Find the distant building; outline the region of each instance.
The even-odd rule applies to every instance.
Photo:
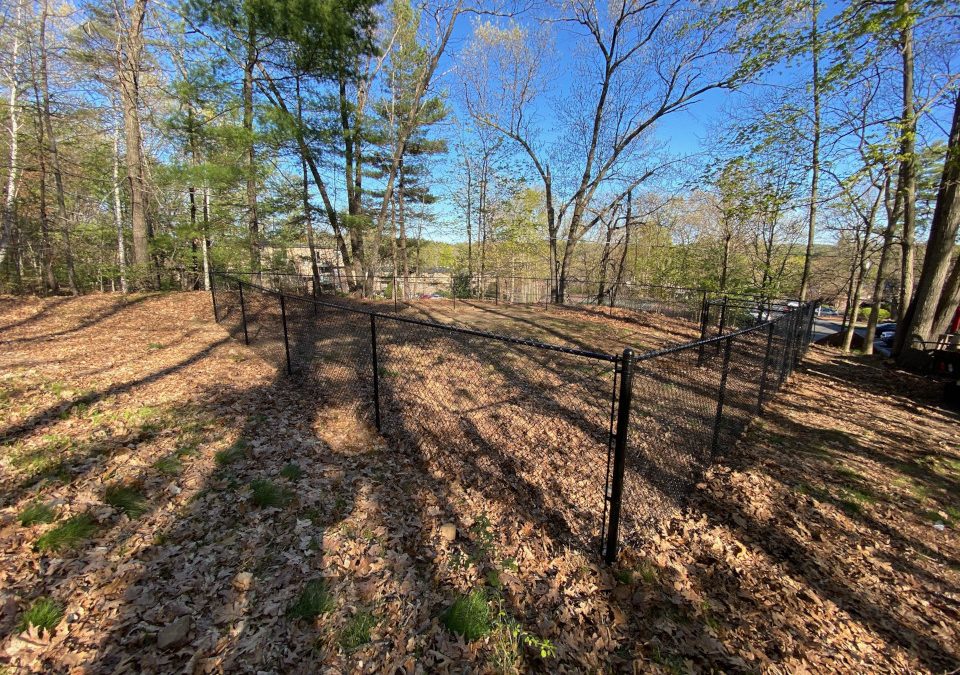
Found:
[[[331,274],[336,269],[343,267],[343,259],[339,250],[334,247],[315,247],[318,267],[321,274]],[[296,273],[306,276],[312,276],[312,268],[309,246],[295,246],[287,248],[287,258],[294,266]]]

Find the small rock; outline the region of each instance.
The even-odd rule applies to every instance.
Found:
[[[945,531],[945,526],[943,522],[938,521],[932,526],[938,531]]]
[[[74,623],[80,619],[79,615],[74,612],[70,612],[66,617],[66,621],[69,623]]]
[[[247,591],[253,586],[253,574],[249,572],[241,572],[236,575],[233,581],[234,587],[241,591]]]
[[[171,495],[175,496],[181,494],[182,490],[176,483],[172,483],[168,486],[167,490]]]
[[[453,523],[446,523],[441,526],[440,531],[441,538],[446,541],[451,542],[455,540],[457,532],[456,527]]]
[[[165,649],[178,647],[185,642],[191,626],[191,620],[189,616],[182,616],[166,626],[158,632],[157,645],[160,650]]]

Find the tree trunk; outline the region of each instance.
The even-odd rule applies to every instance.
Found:
[[[623,282],[623,278],[625,263],[630,245],[632,226],[632,191],[627,193],[627,203],[626,216],[624,228],[624,233],[623,248],[617,268],[617,272],[610,295],[610,305],[615,307],[617,293],[618,293]]]
[[[210,204],[209,189],[205,178],[203,189],[203,208],[202,213],[203,235],[203,257],[204,291],[210,291],[210,278],[211,268],[209,251],[210,247],[209,228],[209,208]]]
[[[132,234],[133,263],[141,268],[140,274],[144,274],[150,259],[149,247],[151,232],[147,209],[146,175],[142,150],[142,141],[139,114],[139,76],[142,66],[143,44],[143,30],[147,0],[135,0],[130,12],[129,25],[126,35],[125,46],[121,48],[119,41],[117,52],[118,77],[124,120],[126,160],[130,195],[130,207]],[[118,27],[122,25],[122,18],[117,14]]]
[[[404,170],[403,164],[401,159],[398,175],[397,214],[397,222],[399,230],[400,243],[399,250],[402,277],[404,285],[404,300],[406,300],[408,292],[407,287],[409,274],[407,248],[407,241],[405,219]]]
[[[808,215],[807,239],[799,297],[801,303],[807,299],[811,266],[811,258],[814,244],[818,193],[819,167],[819,151],[821,130],[820,88],[819,65],[819,48],[817,23],[819,0],[811,0],[811,41],[813,114],[813,139],[811,161],[811,177],[810,200]]]
[[[2,220],[2,229],[0,229],[0,266],[6,259],[9,246],[13,237],[19,154],[18,149],[20,112],[19,105],[20,85],[18,60],[24,1],[20,0],[17,5],[16,18],[12,28],[13,38],[10,55],[8,113],[9,117],[8,166],[8,173],[3,203]]]
[[[724,241],[722,259],[721,274],[719,288],[721,294],[725,294],[727,289],[729,261],[729,257],[732,239],[732,234],[728,232],[724,235]]]
[[[901,323],[907,318],[906,313],[912,299],[914,278],[913,271],[915,251],[916,205],[916,156],[915,152],[916,132],[916,115],[914,107],[914,77],[913,28],[914,20],[910,15],[911,9],[910,0],[896,0],[896,15],[904,24],[901,34],[901,44],[903,76],[902,81],[902,96],[903,104],[901,122],[901,140],[900,151],[901,161],[898,188],[902,193],[903,219],[903,228],[901,244],[902,256],[900,301]],[[895,351],[899,353],[905,333],[898,332]]]
[[[54,178],[58,217],[64,244],[64,254],[70,291],[75,295],[79,292],[75,274],[72,247],[70,239],[70,224],[66,206],[64,185],[56,137],[53,129],[50,106],[48,67],[46,43],[46,30],[49,6],[48,0],[44,0],[41,9],[39,36],[40,80],[42,96],[42,106],[41,110],[42,122],[45,127],[51,166]]]
[[[862,286],[868,270],[867,265],[867,252],[871,230],[869,225],[864,235],[863,243],[859,252],[859,262],[851,298],[850,321],[847,326],[843,341],[842,351],[846,353],[850,351],[860,309]]]
[[[472,283],[473,271],[472,246],[473,245],[472,230],[472,168],[466,147],[464,151],[466,157],[465,162],[467,186],[466,199],[466,215],[467,237],[467,256],[468,278],[468,287]]]
[[[890,177],[888,173],[884,183],[884,201],[887,218],[887,223],[883,233],[883,241],[880,260],[877,269],[877,274],[873,291],[873,305],[868,320],[864,349],[865,355],[871,355],[873,351],[873,346],[876,336],[876,328],[879,321],[879,314],[883,292],[883,287],[886,280],[888,266],[893,248],[893,241],[898,217],[896,203],[891,207],[889,202],[890,192]]]
[[[945,284],[938,304],[934,327],[934,334],[938,335],[947,332],[960,302],[960,255],[954,261],[951,272]]]
[[[309,195],[307,165],[305,158],[302,153],[300,158],[302,182],[302,204],[304,212],[304,224],[311,264],[311,272],[313,280],[314,295],[319,293],[321,284],[314,236],[312,217],[312,212]],[[302,129],[303,125],[301,86],[301,76],[298,72],[296,77],[297,119],[298,126]]]
[[[33,88],[37,114],[37,152],[39,168],[39,202],[38,206],[41,232],[41,239],[40,262],[44,293],[57,293],[59,288],[53,265],[54,259],[54,253],[50,233],[49,215],[47,209],[46,183],[47,177],[46,159],[47,153],[47,147],[45,135],[45,127],[43,123],[41,98],[36,75],[36,69],[34,68]]]
[[[357,122],[356,117],[351,121],[346,81],[342,76],[339,81],[339,106],[341,129],[344,146],[344,176],[347,193],[347,205],[348,221],[346,225],[350,241],[351,257],[353,262],[351,273],[358,287],[366,272],[366,253],[364,247],[362,185],[362,158],[359,154]]]
[[[597,294],[596,299],[597,305],[602,305],[608,293],[606,286],[606,275],[611,253],[612,234],[614,229],[615,215],[612,215],[610,221],[605,224],[605,238],[600,260],[598,272],[599,276]]]
[[[123,227],[119,172],[120,158],[120,123],[115,126],[114,135],[113,182],[113,207],[114,223],[116,231],[117,249],[117,260],[121,293],[128,293],[125,244]]]
[[[917,289],[906,315],[907,321],[898,327],[896,344],[897,354],[903,354],[908,341],[916,337],[924,341],[931,340],[938,307],[956,244],[956,238],[960,222],[960,200],[958,196],[958,183],[960,179],[960,95],[956,100],[950,135],[929,236]]]
[[[249,234],[249,243],[252,269],[259,274],[261,269],[261,254],[262,246],[258,215],[258,194],[255,144],[253,120],[254,116],[253,103],[254,72],[257,63],[256,34],[252,17],[248,17],[248,28],[246,46],[246,58],[244,64],[242,95],[243,101],[243,126],[246,140],[247,170],[246,183],[247,219]]]

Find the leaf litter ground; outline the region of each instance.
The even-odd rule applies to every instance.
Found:
[[[692,499],[607,569],[592,554],[553,542],[541,524],[449,475],[427,457],[387,446],[353,408],[295,386],[210,321],[209,295],[194,294],[0,300],[0,469],[5,487],[0,507],[0,661],[14,672],[268,672],[661,671],[948,671],[960,667],[960,451],[956,415],[937,409],[935,385],[869,361],[818,349],[737,447],[710,470]],[[490,607],[490,633],[468,642],[443,624],[449,608],[481,587]],[[23,624],[29,608],[44,598],[64,609],[53,629]],[[457,524],[454,542],[440,535],[444,523]]]

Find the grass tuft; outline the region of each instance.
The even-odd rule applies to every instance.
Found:
[[[54,552],[76,548],[96,531],[96,526],[91,515],[83,512],[63,522],[37,539],[34,547],[41,552]]]
[[[349,621],[340,636],[339,642],[341,647],[346,651],[353,651],[370,642],[371,637],[370,634],[371,630],[377,623],[377,619],[372,613],[365,611],[358,611]]]
[[[248,446],[247,442],[241,439],[237,441],[227,448],[216,452],[214,459],[216,464],[220,467],[223,467],[246,458]]]
[[[288,480],[295,481],[302,477],[305,473],[296,463],[289,463],[280,470],[280,475]]]
[[[19,519],[22,526],[28,526],[40,523],[52,523],[55,519],[56,514],[53,508],[48,505],[34,500],[23,509],[19,515]]]
[[[153,466],[159,472],[166,475],[174,475],[179,473],[182,469],[182,463],[178,456],[166,456],[156,461]]]
[[[107,487],[104,496],[105,502],[125,513],[129,518],[134,519],[142,515],[147,512],[149,508],[143,495],[133,487],[121,485],[114,485]]]
[[[43,630],[50,631],[60,622],[63,616],[63,607],[53,599],[46,597],[41,597],[34,601],[19,619],[18,629],[21,633],[26,630],[31,626],[37,627],[42,632]]]
[[[311,620],[322,614],[329,612],[334,608],[334,600],[327,587],[326,582],[322,579],[310,580],[296,601],[288,610],[288,616],[296,619]]]
[[[252,491],[252,499],[253,503],[260,507],[282,507],[288,504],[292,498],[290,491],[268,480],[259,479],[254,481],[250,484]]]
[[[488,634],[492,627],[490,608],[486,596],[482,589],[476,589],[469,594],[458,597],[441,618],[442,623],[451,631],[462,636],[469,641],[475,640]]]

